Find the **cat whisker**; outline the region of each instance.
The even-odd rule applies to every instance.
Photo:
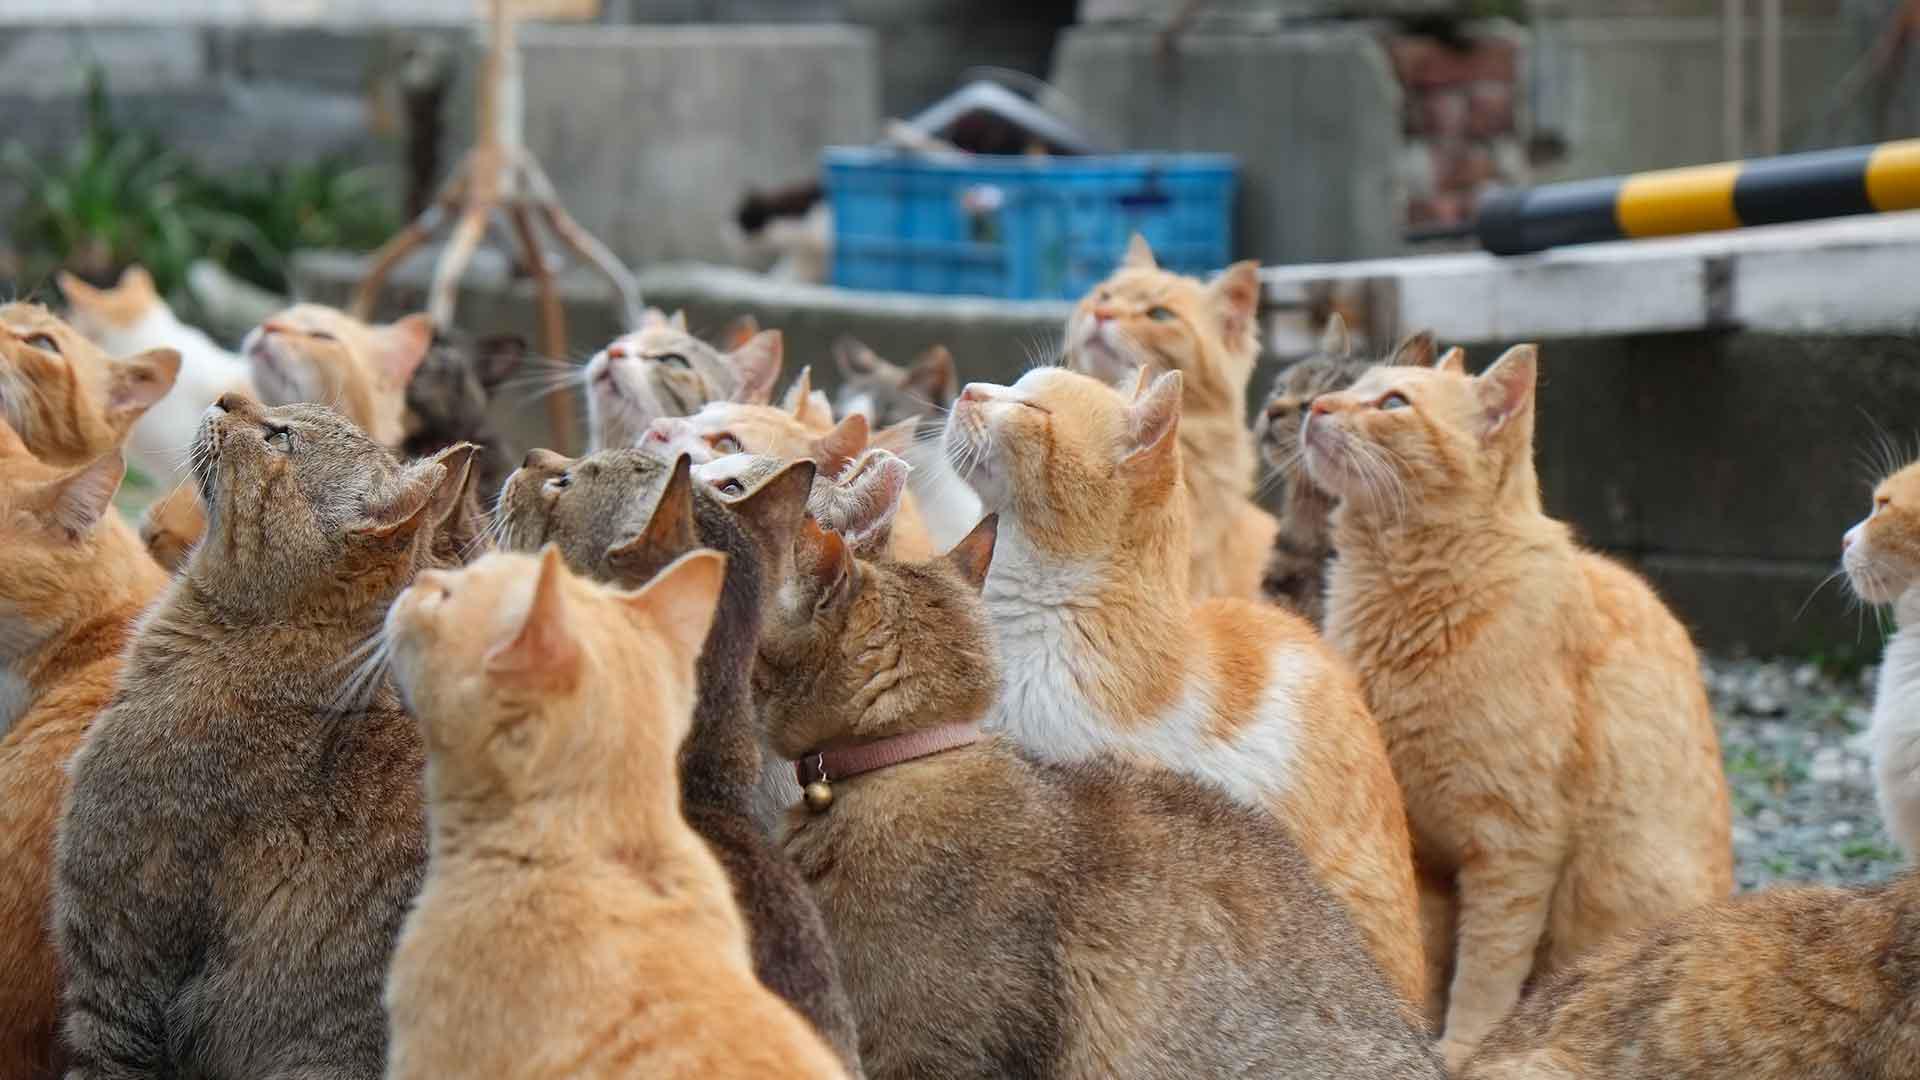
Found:
[[[1796,622],[1806,611],[1820,591],[1837,580],[1846,575],[1846,569],[1842,568],[1834,571],[1821,580],[1809,593],[1806,599],[1792,617]]]
[[[348,652],[336,665],[336,670],[354,665],[328,706],[328,711],[343,715],[361,712],[369,706],[389,671],[391,655],[391,644],[382,627]]]

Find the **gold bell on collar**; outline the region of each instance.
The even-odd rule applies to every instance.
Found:
[[[817,814],[825,811],[831,806],[834,796],[831,785],[823,779],[808,783],[803,790],[803,799],[809,811]]]

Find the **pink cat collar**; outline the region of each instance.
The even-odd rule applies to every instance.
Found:
[[[982,736],[978,725],[970,722],[948,724],[848,747],[809,754],[794,762],[797,782],[803,787],[808,807],[816,812],[824,811],[832,802],[831,783],[972,744]]]

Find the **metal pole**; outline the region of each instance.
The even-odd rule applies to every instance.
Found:
[[[1781,152],[1782,122],[1782,0],[1760,0],[1760,154],[1775,155]]]
[[[1745,0],[1722,0],[1723,46],[1723,156],[1730,160],[1744,156],[1743,138],[1745,91]]]

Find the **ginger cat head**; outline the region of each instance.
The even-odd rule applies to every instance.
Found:
[[[180,369],[181,355],[173,349],[153,349],[125,359],[113,359],[76,330],[35,303],[0,304],[0,413],[35,456],[52,463],[79,465],[90,462],[123,444],[133,424],[171,389]]]
[[[958,392],[958,379],[953,357],[945,347],[937,345],[923,352],[910,367],[901,367],[887,361],[859,341],[848,337],[835,342],[834,354],[843,379],[835,401],[839,414],[861,414],[875,427],[889,426],[946,409]]]
[[[689,730],[696,695],[695,664],[713,619],[727,559],[706,549],[681,556],[637,591],[625,592],[576,576],[551,544],[538,555],[496,552],[459,571],[424,570],[390,607],[385,624],[396,682],[421,725],[429,752],[429,790],[502,798],[508,806],[530,796],[629,793],[637,775],[672,792],[678,751]]]
[[[68,271],[60,271],[56,277],[60,291],[67,301],[69,318],[76,330],[94,340],[110,345],[118,338],[137,328],[157,312],[168,309],[149,272],[139,265],[130,265],[123,272],[115,286],[103,288],[95,287]]]
[[[615,340],[591,358],[584,371],[587,388],[591,445],[598,450],[634,446],[657,418],[689,415],[711,401],[732,401],[766,404],[783,363],[783,338],[779,330],[758,331],[727,353],[691,334],[681,311],[669,317],[651,308],[639,328]]]
[[[359,613],[391,599],[430,555],[432,535],[457,511],[468,473],[433,460],[405,464],[340,415],[320,405],[299,404],[265,408],[242,395],[229,392],[207,410],[197,435],[190,464],[209,516],[204,538],[190,557],[184,572],[234,621],[279,617],[293,604],[308,612]]]
[[[1466,374],[1464,352],[1452,348],[1431,367],[1387,365],[1371,369],[1347,389],[1314,398],[1300,441],[1308,474],[1317,486],[1340,499],[1344,508],[1365,515],[1399,515],[1418,509],[1444,512],[1447,508],[1505,506],[1538,510],[1539,490],[1533,462],[1534,394],[1537,372],[1537,347],[1516,345],[1478,377]]]
[[[1135,234],[1120,268],[1078,303],[1067,325],[1065,340],[1066,366],[1120,389],[1131,386],[1136,369],[1144,367],[1153,373],[1176,371],[1184,376],[1188,413],[1229,411],[1238,423],[1247,384],[1258,357],[1256,317],[1259,298],[1258,263],[1249,261],[1233,264],[1208,282],[1159,269],[1144,239]]]
[[[691,416],[657,419],[639,445],[664,459],[686,453],[696,464],[708,463],[719,457],[742,453],[792,460],[812,460],[823,473],[835,474],[870,445],[870,430],[864,416],[854,414],[834,425],[829,417],[821,417],[810,392],[803,387],[790,407],[712,402]]]
[[[1842,539],[1843,567],[1853,590],[1869,604],[1890,604],[1902,597],[1920,578],[1920,462],[1897,469],[1875,487],[1868,516],[1848,530]]]
[[[947,420],[945,451],[959,474],[979,494],[983,509],[1017,525],[1022,535],[1052,558],[1100,562],[1124,552],[1130,561],[1147,559],[1164,568],[1187,564],[1187,524],[1178,435],[1184,375],[1174,370],[1149,381],[1144,369],[1131,400],[1095,379],[1060,368],[1036,368],[1010,387],[973,382],[964,388]]]
[[[406,395],[410,379],[433,345],[434,327],[427,314],[415,314],[384,326],[368,325],[336,309],[317,304],[298,304],[269,318],[247,335],[240,350],[252,368],[253,381],[266,405],[316,403],[333,407],[386,447],[397,447],[405,438]]]

